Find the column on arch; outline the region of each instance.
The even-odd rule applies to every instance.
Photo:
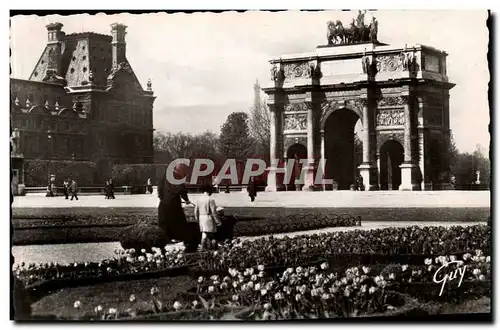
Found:
[[[412,143],[413,125],[416,123],[413,123],[413,112],[412,103],[410,100],[410,96],[408,92],[401,95],[405,102],[404,107],[405,120],[404,123],[404,160],[402,165],[400,165],[401,169],[401,184],[398,190],[420,190],[420,186],[417,181],[417,176],[418,166],[416,163],[416,157]]]
[[[274,192],[280,190],[282,185],[278,179],[278,173],[284,171],[279,168],[279,162],[283,152],[283,110],[281,106],[274,103],[269,103],[270,117],[270,165],[268,169],[267,181],[267,185],[265,189],[268,192]]]
[[[375,162],[373,149],[375,145],[375,132],[374,113],[376,109],[373,103],[371,103],[366,94],[360,97],[360,102],[362,106],[362,122],[363,126],[362,143],[363,152],[362,155],[362,163],[359,167],[361,177],[363,178],[364,190],[378,190],[378,176],[377,171],[378,167]]]

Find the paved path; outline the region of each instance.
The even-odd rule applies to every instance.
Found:
[[[113,258],[115,256],[114,251],[122,248],[119,242],[109,242],[107,243],[89,243],[67,244],[34,245],[24,246],[16,246],[12,247],[12,252],[14,256],[16,265],[22,262],[29,263],[33,262],[36,263],[58,262],[63,263],[86,262],[99,262],[105,259]],[[391,227],[403,227],[416,225],[421,226],[442,226],[446,227],[453,226],[461,226],[476,225],[479,223],[468,223],[464,222],[456,223],[428,222],[415,222],[411,223],[403,222],[370,222],[362,225],[361,229],[373,229]],[[287,236],[291,237],[306,234],[313,234],[340,231],[348,231],[360,229],[360,227],[333,227],[321,229],[289,233],[276,234],[272,236],[277,238]],[[166,246],[170,249],[184,249],[183,244],[179,243]],[[242,237],[242,239],[249,240],[255,240],[264,236],[257,237]]]
[[[233,192],[229,194],[220,193],[214,195],[218,205],[228,207],[285,207],[289,208],[298,207],[353,207],[357,208],[370,207],[456,207],[490,207],[491,196],[489,191],[425,191],[415,192],[407,191],[403,192],[394,191],[357,192],[349,191],[328,191],[324,192],[295,192],[259,193],[255,203],[251,203],[246,193],[242,192]],[[42,195],[33,194],[14,198],[13,207],[41,208],[70,206],[75,207],[157,207],[158,201],[156,195],[117,195],[116,200],[106,200],[103,196],[91,195],[82,195],[79,201],[69,201],[61,197],[47,198]],[[192,193],[189,198],[194,202],[200,196]]]

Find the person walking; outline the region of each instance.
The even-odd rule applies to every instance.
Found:
[[[219,218],[215,201],[211,196],[213,192],[213,185],[207,185],[202,188],[203,194],[201,198],[196,201],[195,205],[194,214],[195,218],[199,224],[201,235],[201,250],[206,249],[209,239],[213,238],[217,231],[217,227],[221,226],[222,224]]]
[[[78,196],[77,195],[78,189],[77,184],[75,180],[71,180],[70,191],[71,195],[71,199],[70,200],[72,201],[74,197],[77,201],[78,200]]]
[[[153,192],[153,188],[151,178],[148,178],[146,185],[146,193],[152,194]]]
[[[104,189],[105,195],[105,199],[109,199],[110,197],[110,191],[109,180],[106,180]]]
[[[250,198],[251,202],[254,202],[257,195],[257,185],[254,177],[252,177],[251,176],[250,181],[247,187],[247,191]]]
[[[175,184],[168,181],[165,172],[160,181],[158,187],[158,196],[160,200],[158,207],[158,226],[163,229],[169,239],[183,241],[185,245],[185,252],[195,252],[199,243],[199,231],[195,233],[189,230],[188,223],[182,205],[181,198],[188,204],[192,205],[188,197],[187,190],[184,184]],[[185,177],[186,168],[182,164],[176,166],[174,170],[174,177],[178,180]]]
[[[111,199],[115,199],[114,192],[114,186],[113,179],[111,178],[108,180],[109,184],[109,198]]]
[[[69,198],[69,187],[70,185],[68,179],[66,179],[65,181],[64,179],[63,186],[63,192],[66,200],[67,199]]]

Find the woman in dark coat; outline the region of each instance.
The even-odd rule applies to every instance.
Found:
[[[254,202],[255,198],[257,195],[257,185],[254,177],[252,177],[251,176],[250,181],[247,187],[247,191],[249,196],[251,200],[251,202]]]
[[[158,226],[163,229],[169,238],[176,240],[183,241],[186,247],[186,252],[191,252],[196,251],[199,243],[198,236],[200,236],[198,228],[193,229],[188,225],[181,201],[181,197],[187,204],[192,204],[188,197],[186,187],[182,184],[178,185],[170,183],[166,178],[166,173],[164,173],[158,187],[158,196],[160,200],[158,208]],[[173,173],[177,180],[183,177],[181,168],[177,166]]]

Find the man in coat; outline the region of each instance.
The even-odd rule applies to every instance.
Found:
[[[188,224],[182,205],[181,198],[188,204],[192,204],[189,199],[187,194],[187,190],[183,184],[175,184],[171,183],[167,180],[165,171],[160,181],[158,187],[158,196],[160,200],[158,208],[158,226],[163,229],[168,237],[175,240],[183,241],[186,247],[186,252],[193,252],[197,250],[200,240],[198,239],[200,235],[199,231],[199,227],[195,228],[191,228]],[[184,177],[186,173],[186,167],[178,165],[174,170],[174,178],[179,179]]]
[[[69,200],[73,200],[73,198],[77,198],[75,199],[78,200],[78,196],[77,195],[78,189],[77,184],[75,180],[71,180],[70,189],[71,199]]]

